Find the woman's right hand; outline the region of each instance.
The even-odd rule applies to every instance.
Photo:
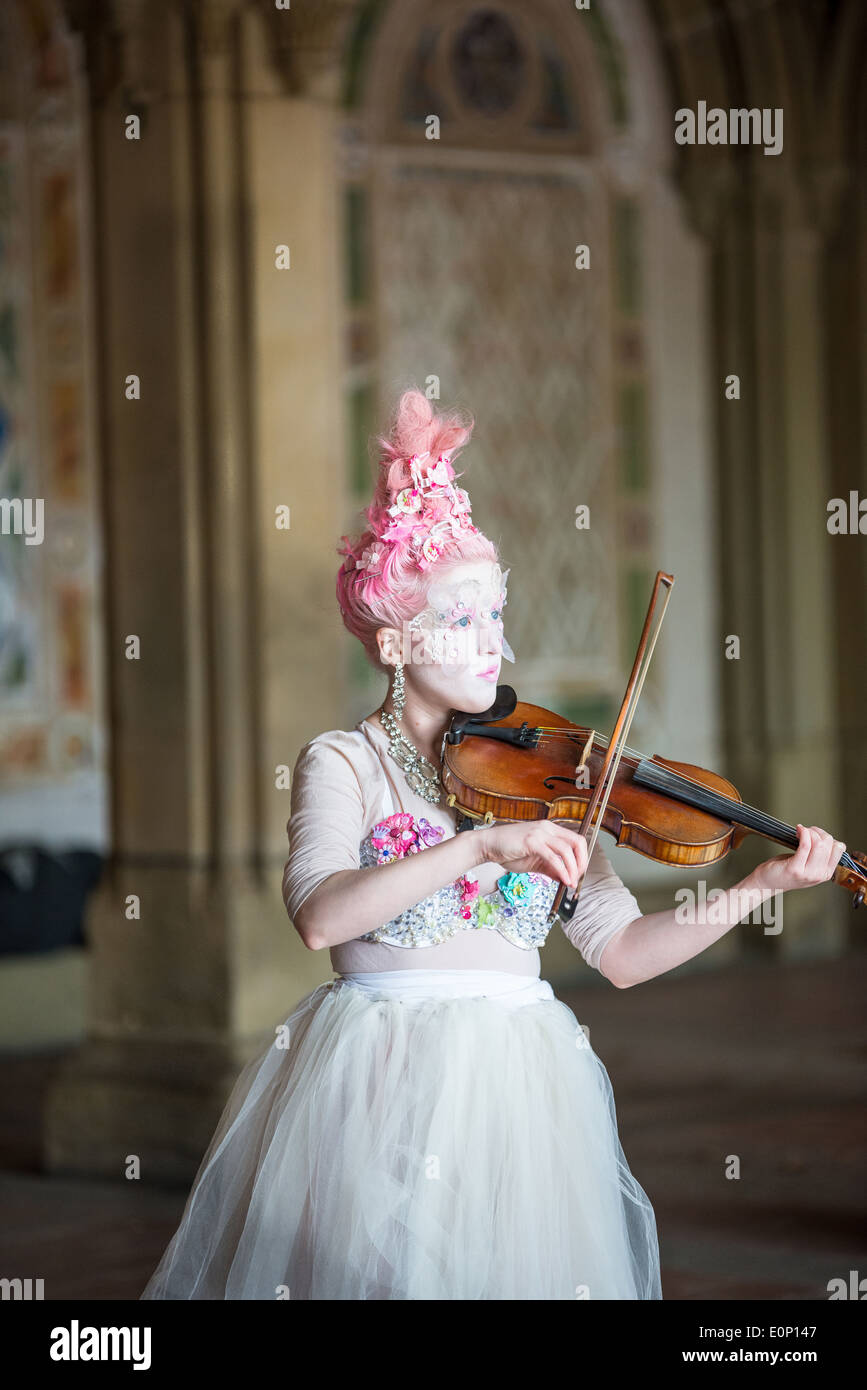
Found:
[[[475,830],[472,835],[484,837],[483,844],[487,862],[503,865],[510,872],[539,872],[572,888],[577,887],[586,869],[588,857],[586,839],[574,831],[547,818],[532,821],[495,823]]]

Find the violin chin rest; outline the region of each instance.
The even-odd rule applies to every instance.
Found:
[[[506,684],[497,685],[495,699],[489,708],[479,713],[469,713],[462,711],[455,711],[453,723],[456,719],[461,727],[469,723],[482,723],[495,722],[510,715],[517,705],[517,695],[513,687]]]

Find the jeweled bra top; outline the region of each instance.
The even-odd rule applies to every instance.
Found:
[[[488,930],[497,932],[514,945],[529,951],[544,945],[550,930],[547,919],[558,885],[556,881],[538,873],[502,875],[495,890],[467,901],[462,897],[458,881],[448,884],[405,910],[395,918],[357,939],[410,948],[435,946],[461,931]],[[361,842],[359,850],[361,868],[384,862],[374,842],[377,830],[376,824]],[[417,828],[421,823],[407,814],[402,818],[412,823],[411,833],[418,841]],[[394,805],[390,792],[386,791],[386,805]]]

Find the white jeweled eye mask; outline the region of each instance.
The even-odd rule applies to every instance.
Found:
[[[487,639],[486,650],[501,651],[504,658],[514,663],[515,656],[504,634],[502,614],[507,599],[506,586],[509,570],[504,573],[495,565],[490,582],[471,578],[452,583],[445,577],[432,583],[429,589],[427,606],[408,623],[409,629],[430,632],[432,640],[432,652],[435,659],[466,664],[480,659],[482,633]]]

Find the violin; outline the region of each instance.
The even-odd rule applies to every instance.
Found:
[[[476,821],[553,819],[579,822],[579,831],[590,840],[588,860],[600,828],[612,834],[618,842],[657,862],[692,868],[720,862],[752,832],[794,850],[798,845],[797,829],[744,802],[732,783],[720,775],[691,764],[643,754],[626,746],[626,738],[659,628],[650,636],[663,584],[670,590],[674,577],[659,572],[633,670],[611,739],[538,706],[519,702],[513,687],[498,684],[495,702],[483,713],[454,712],[443,740],[441,778],[449,803],[465,818],[460,829]],[[833,879],[853,894],[855,907],[863,905],[867,891],[867,854],[846,852],[841,857]],[[548,920],[568,920],[574,913],[581,886],[570,895],[561,883]]]

